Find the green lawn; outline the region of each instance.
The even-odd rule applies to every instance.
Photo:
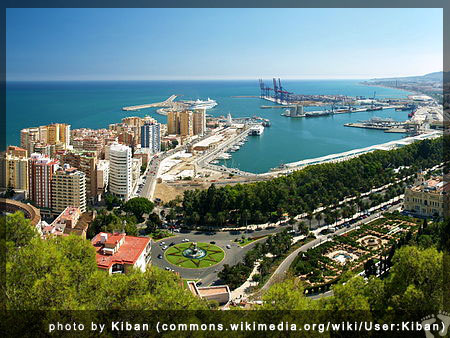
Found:
[[[244,238],[246,239],[239,239],[237,243],[239,246],[243,247],[255,241],[255,240],[248,238]]]
[[[188,258],[183,255],[183,251],[193,245],[191,241],[187,243],[181,243],[168,248],[165,253],[165,259],[170,263],[177,266],[185,268],[204,268],[212,266],[217,264],[222,261],[225,255],[224,251],[219,247],[215,245],[204,243],[197,243],[198,248],[206,251],[207,252],[206,256],[198,259]]]

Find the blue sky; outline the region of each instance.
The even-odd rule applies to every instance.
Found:
[[[364,78],[417,75],[442,70],[443,40],[443,9],[11,9],[7,8],[6,42],[7,80],[123,80],[168,79],[247,79],[279,77],[286,79],[341,78]]]

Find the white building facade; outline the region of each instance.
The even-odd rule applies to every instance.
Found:
[[[120,144],[112,144],[109,148],[109,159],[110,163],[109,172],[109,191],[113,194],[124,200],[128,200],[131,194],[132,188],[132,152],[130,147]]]

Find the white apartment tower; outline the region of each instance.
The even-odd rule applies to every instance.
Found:
[[[131,148],[125,145],[119,144],[112,144],[109,148],[109,159],[110,163],[109,174],[109,191],[113,194],[124,200],[128,200],[130,196],[132,189],[132,153]]]

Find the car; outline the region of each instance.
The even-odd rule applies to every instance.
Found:
[[[162,259],[162,254],[160,254],[156,257],[159,259]]]
[[[165,244],[165,242],[163,240],[161,243],[160,241],[160,246],[164,246]]]
[[[176,243],[172,242],[168,245],[171,246],[172,246]]]
[[[202,285],[202,282],[200,281],[196,283],[196,285],[197,287]]]
[[[210,241],[210,244],[216,244],[216,242],[214,241]]]
[[[229,245],[226,245],[227,250],[228,249],[231,249],[231,245],[227,244]]]
[[[162,250],[165,250],[169,247],[166,245],[162,247]]]
[[[170,271],[171,269],[169,267],[165,267],[165,270]]]
[[[173,229],[174,232],[180,232],[180,229]]]
[[[185,240],[184,238],[184,242],[189,242],[190,240],[186,238]]]

